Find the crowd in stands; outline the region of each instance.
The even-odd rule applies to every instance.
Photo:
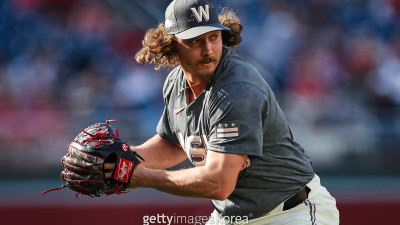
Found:
[[[6,142],[11,139],[33,140],[39,134],[62,135],[69,122],[62,118],[66,111],[83,111],[134,110],[143,118],[153,116],[147,120],[157,121],[160,115],[148,113],[151,109],[163,107],[161,91],[167,71],[156,72],[152,66],[138,65],[133,58],[139,48],[147,27],[136,15],[148,15],[147,21],[154,27],[163,20],[163,10],[169,2],[156,0],[140,1],[134,0],[118,1],[119,6],[110,1],[82,0],[2,0],[0,4],[0,120],[2,127],[0,134],[0,146],[12,149]],[[261,71],[274,90],[289,119],[296,125],[311,127],[334,127],[347,124],[357,126],[362,123],[360,131],[368,133],[367,137],[374,137],[373,142],[386,150],[400,141],[400,0],[219,0],[218,5],[234,9],[244,26],[243,41],[237,48],[238,53],[251,62]],[[127,13],[124,9],[134,9]]]

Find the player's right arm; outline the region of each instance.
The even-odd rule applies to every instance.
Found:
[[[164,169],[169,168],[178,164],[184,161],[188,157],[184,151],[179,145],[175,145],[168,142],[163,139],[157,134],[144,143],[138,146],[134,146],[133,149],[141,156],[146,160],[142,162],[145,167],[153,169]]]

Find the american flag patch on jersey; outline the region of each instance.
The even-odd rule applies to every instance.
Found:
[[[216,131],[217,138],[225,138],[238,137],[239,135],[239,129],[238,125],[239,125],[237,121],[229,121],[227,122],[218,123],[217,126],[217,133]]]

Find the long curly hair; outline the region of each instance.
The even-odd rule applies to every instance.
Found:
[[[164,24],[160,23],[157,28],[149,29],[146,33],[144,38],[142,42],[143,47],[136,53],[135,57],[136,61],[142,64],[149,63],[154,63],[154,67],[157,71],[162,67],[174,67],[180,64],[177,56],[176,43],[176,39],[175,35],[171,35],[167,34]],[[225,8],[219,16],[219,20],[221,24],[231,29],[229,30],[222,30],[222,41],[224,46],[231,47],[236,47],[242,40],[241,34],[243,27],[240,23],[240,21],[236,15],[233,11]]]

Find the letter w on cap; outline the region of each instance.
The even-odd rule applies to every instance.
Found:
[[[199,6],[198,10],[197,11],[195,7],[191,8],[192,11],[198,22],[202,22],[202,20],[203,16],[205,20],[208,21],[209,19],[209,5],[205,5],[205,9],[204,10],[203,6]]]

